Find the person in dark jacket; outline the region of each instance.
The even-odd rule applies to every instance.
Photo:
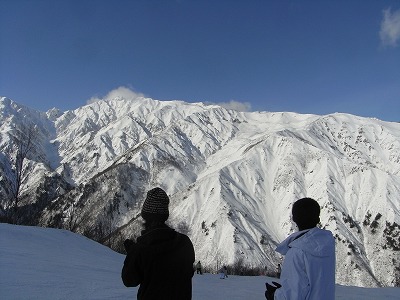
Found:
[[[145,222],[145,228],[137,239],[136,243],[129,239],[124,241],[124,245],[127,252],[121,275],[124,285],[128,287],[135,287],[140,285],[138,290],[137,299],[142,300],[149,300],[153,299],[162,300],[186,300],[192,298],[192,278],[194,273],[193,266],[195,259],[195,255],[193,245],[188,236],[177,232],[165,224],[169,216],[169,198],[162,188],[154,188],[148,192],[142,208],[141,215]]]

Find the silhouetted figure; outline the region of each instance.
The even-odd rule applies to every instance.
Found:
[[[165,221],[169,218],[169,199],[165,191],[160,188],[154,188],[148,192],[142,208],[141,215],[145,222],[144,226],[145,228],[142,232],[136,243],[131,240],[125,240],[124,244],[127,254],[122,271],[122,279],[125,286],[130,287],[140,286],[138,290],[137,299],[141,300],[158,299],[173,299],[182,300],[191,299],[192,295],[192,278],[194,273],[193,266],[195,258],[194,249],[191,241],[186,235],[179,233],[165,225]]]
[[[226,265],[225,267],[224,265],[223,267],[220,271],[220,279],[224,279],[228,278],[227,269]]]
[[[196,265],[196,270],[197,274],[201,274],[202,276],[202,266],[200,261],[198,261]]]

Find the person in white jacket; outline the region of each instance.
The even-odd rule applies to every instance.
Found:
[[[299,231],[291,235],[276,248],[276,251],[285,256],[282,269],[280,284],[276,282],[272,283],[276,286],[266,283],[267,289],[265,295],[268,300],[335,300],[335,241],[331,231],[320,229],[316,227],[319,222],[320,208],[319,204],[314,200],[310,198],[304,198],[297,201],[293,204],[292,213],[293,221],[297,224]]]

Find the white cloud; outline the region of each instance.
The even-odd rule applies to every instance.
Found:
[[[95,96],[87,100],[87,104],[90,104],[98,101],[115,99],[116,98],[131,99],[133,100],[138,98],[145,97],[145,95],[139,92],[134,91],[132,88],[122,86],[108,92],[106,96],[102,97]]]
[[[88,101],[87,99],[86,104],[90,104],[100,101],[101,101],[103,100],[95,96],[93,97],[91,97]]]
[[[94,96],[88,100],[87,99],[87,104],[96,103],[94,102],[103,101],[119,98],[123,99],[134,100],[138,98],[147,97],[142,93],[138,92],[131,88],[122,86],[108,92],[105,97]],[[248,102],[240,102],[235,100],[231,100],[228,102],[224,102],[214,103],[225,108],[244,112],[251,111],[251,104]]]
[[[392,13],[391,8],[383,10],[383,19],[381,23],[381,27],[380,34],[381,42],[383,46],[390,46],[394,47],[398,46],[398,42],[400,39],[400,10],[394,11]]]
[[[251,111],[251,104],[248,102],[241,102],[233,100],[232,100],[228,102],[216,103],[219,105],[227,109],[231,109],[233,110],[240,111],[244,112]]]

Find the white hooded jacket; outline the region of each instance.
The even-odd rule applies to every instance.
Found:
[[[335,241],[330,231],[321,229],[315,228],[305,230],[297,232],[291,235],[277,247],[276,251],[286,256],[282,267],[281,280],[282,287],[276,290],[274,300],[335,300]]]

